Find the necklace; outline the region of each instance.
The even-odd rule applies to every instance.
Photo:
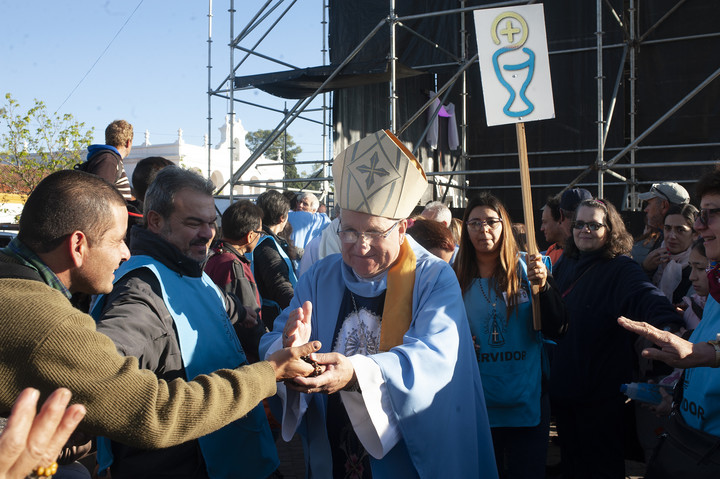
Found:
[[[357,314],[359,311],[357,306],[356,301],[354,297],[354,295],[350,290],[350,294],[354,309],[354,312]]]
[[[485,293],[484,288],[483,288],[481,278],[478,282],[480,287],[481,292],[483,296],[489,304],[491,304],[494,310],[495,310],[496,304],[495,302],[491,301],[489,295]],[[488,284],[490,287],[490,280],[488,280]]]
[[[505,343],[503,333],[504,329],[501,325],[498,320],[496,306],[497,294],[495,298],[495,302],[491,301],[490,296],[492,292],[490,289],[490,278],[488,281],[489,293],[486,293],[482,285],[482,278],[479,278],[478,284],[479,284],[481,292],[484,298],[492,307],[492,311],[488,312],[488,316],[485,320],[485,331],[488,335],[488,345],[492,347],[502,347]]]

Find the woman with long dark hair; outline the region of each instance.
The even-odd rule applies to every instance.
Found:
[[[531,303],[531,285],[540,286],[539,298],[541,309],[542,333],[551,337],[562,336],[567,326],[567,319],[561,299],[548,274],[549,258],[538,255],[530,256],[519,252],[512,230],[512,222],[503,204],[493,195],[485,193],[470,201],[464,213],[460,246],[454,266],[460,284],[474,342],[485,395],[498,468],[502,478],[542,478],[545,474],[549,428],[549,401],[545,390],[543,368],[543,334],[533,330],[533,317]]]
[[[572,233],[565,247],[564,259],[555,270],[555,276],[573,325],[554,351],[550,377],[550,390],[561,445],[563,478],[624,478],[625,438],[624,404],[626,399],[620,392],[620,385],[633,381],[633,371],[637,362],[633,347],[636,337],[618,325],[617,318],[623,316],[651,323],[660,328],[677,329],[682,323],[682,319],[668,299],[653,285],[640,266],[628,256],[632,248],[633,241],[616,209],[606,201],[591,199],[580,203],[575,213]]]

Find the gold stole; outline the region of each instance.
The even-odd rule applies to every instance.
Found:
[[[398,258],[388,271],[387,280],[387,286],[381,325],[380,351],[388,351],[393,347],[403,343],[403,337],[409,328],[412,320],[412,302],[415,278],[416,257],[406,238],[401,245]]]

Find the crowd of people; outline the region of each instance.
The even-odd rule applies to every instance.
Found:
[[[281,478],[279,450],[284,441],[299,441],[308,478],[545,478],[551,422],[557,425],[563,478],[624,478],[630,441],[644,447],[648,478],[719,477],[720,471],[720,324],[720,218],[720,169],[708,173],[697,183],[698,208],[690,204],[690,194],[677,183],[657,183],[639,197],[646,202],[646,230],[634,241],[615,205],[581,188],[568,188],[544,204],[540,229],[550,247],[541,254],[524,251],[523,227],[513,222],[503,202],[487,192],[470,199],[459,219],[442,202],[429,202],[417,216],[412,213],[428,187],[422,166],[392,133],[379,130],[340,153],[333,162],[336,208],[330,216],[320,210],[317,196],[268,190],[253,201],[236,201],[223,212],[218,226],[212,183],[159,157],[140,161],[129,184],[122,162],[132,146],[132,126],[120,120],[107,127],[106,144],[91,147],[87,165],[47,176],[29,196],[21,217],[18,237],[0,252],[0,342],[0,407],[9,417],[0,438],[0,478],[34,476],[91,477],[76,461],[94,451],[97,477]],[[635,381],[657,391],[658,402],[628,401],[621,388]]]

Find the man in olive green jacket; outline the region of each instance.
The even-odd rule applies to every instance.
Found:
[[[72,390],[73,401],[86,405],[87,414],[79,429],[93,435],[101,435],[116,441],[142,448],[164,448],[206,435],[245,415],[263,399],[276,393],[276,381],[312,374],[314,368],[300,359],[321,347],[318,342],[283,350],[264,361],[234,369],[224,369],[188,380],[161,381],[150,371],[139,369],[137,358],[119,356],[112,341],[96,331],[94,319],[72,307],[68,298],[75,292],[100,294],[112,291],[113,272],[130,254],[123,240],[127,226],[127,214],[124,200],[114,187],[98,177],[79,171],[61,171],[51,175],[41,182],[28,199],[21,216],[19,234],[0,255],[0,414],[9,411],[14,400],[25,387],[36,387],[45,398],[59,386]]]

